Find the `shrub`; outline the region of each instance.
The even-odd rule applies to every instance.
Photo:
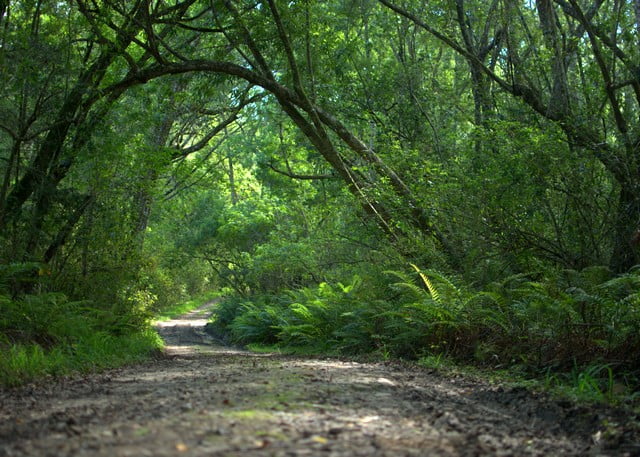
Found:
[[[70,301],[64,294],[58,293],[27,294],[14,298],[9,295],[6,285],[15,280],[16,276],[32,268],[25,269],[20,265],[13,268],[5,266],[0,272],[0,368],[0,385],[14,385],[49,374],[53,375],[75,371],[84,371],[114,366],[143,357],[159,347],[161,343],[157,335],[149,327],[145,301],[149,297],[132,295],[131,301],[115,303],[108,307],[98,306],[88,301]]]
[[[640,269],[614,278],[605,268],[591,268],[580,271],[563,271],[532,275],[519,274],[491,284],[483,291],[474,291],[460,286],[438,271],[421,269],[414,265],[412,272],[388,271],[387,291],[382,291],[377,283],[367,283],[356,276],[348,285],[323,283],[318,286],[289,291],[284,296],[224,302],[217,311],[216,323],[220,330],[230,332],[236,342],[303,346],[346,353],[377,351],[389,355],[411,358],[445,355],[460,360],[503,366],[519,364],[541,373],[548,368],[570,370],[596,363],[610,363],[624,369],[638,369],[640,349]],[[388,300],[371,299],[387,294]]]

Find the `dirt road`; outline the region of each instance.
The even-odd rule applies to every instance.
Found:
[[[167,344],[166,356],[138,365],[102,374],[0,392],[0,456],[439,456],[473,456],[640,455],[637,431],[623,426],[638,419],[604,408],[575,407],[567,402],[551,401],[520,389],[508,390],[461,378],[448,379],[435,373],[395,363],[367,363],[252,354],[213,344],[203,332],[206,310],[162,324],[159,330]]]

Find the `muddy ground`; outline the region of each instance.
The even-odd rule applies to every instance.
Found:
[[[443,456],[560,456],[640,455],[636,416],[612,408],[577,406],[518,389],[507,389],[460,377],[452,378],[398,363],[359,363],[348,361],[254,354],[221,346],[205,334],[206,309],[160,325],[159,331],[167,343],[166,353],[146,363],[91,376],[58,380],[0,392],[0,456]]]

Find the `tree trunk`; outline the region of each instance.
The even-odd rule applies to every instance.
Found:
[[[44,253],[43,259],[45,263],[49,263],[56,255],[59,250],[67,241],[73,230],[86,210],[96,198],[92,195],[86,195],[80,202],[75,210],[70,213],[64,226],[59,231],[57,235]]]
[[[551,64],[552,85],[549,89],[550,97],[548,108],[550,111],[549,117],[565,117],[569,109],[568,96],[569,92],[568,87],[566,65],[567,56],[565,55],[560,37],[561,31],[558,27],[559,22],[551,0],[537,0],[536,3],[538,14],[546,46],[553,56],[553,60]]]
[[[614,229],[613,250],[610,262],[610,268],[617,273],[625,273],[632,267],[640,263],[640,195],[630,186],[623,186],[620,191],[618,210]]]

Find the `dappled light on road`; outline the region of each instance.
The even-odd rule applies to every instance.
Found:
[[[164,356],[144,364],[95,376],[66,380],[38,389],[25,389],[1,398],[0,456],[38,456],[54,452],[60,456],[304,456],[309,455],[350,456],[373,456],[570,455],[584,455],[597,446],[593,437],[601,428],[572,407],[516,390],[505,390],[462,378],[448,379],[434,373],[395,363],[362,363],[332,359],[304,359],[274,354],[256,354],[219,345],[203,331],[206,318],[201,315],[157,324],[159,331],[168,344]]]

